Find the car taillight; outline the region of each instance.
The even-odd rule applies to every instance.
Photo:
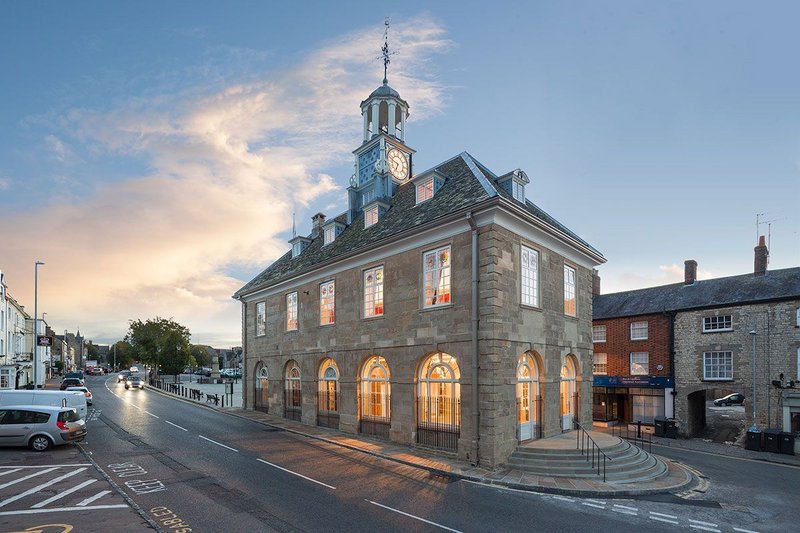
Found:
[[[85,395],[86,397],[90,397],[91,395],[91,393],[90,392],[86,392]]]
[[[69,428],[65,423],[59,420],[59,421],[56,422],[57,427],[62,430],[68,430]]]

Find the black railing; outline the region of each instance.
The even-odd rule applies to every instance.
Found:
[[[386,418],[369,417],[360,419],[359,432],[363,434],[377,437],[389,440],[390,424],[391,426],[390,419]]]
[[[644,450],[647,446],[648,452],[652,453],[652,433],[642,431],[642,424],[640,421],[634,424],[633,424],[617,419],[615,424],[611,426],[612,431],[612,435],[625,439]]]
[[[418,416],[417,443],[428,446],[451,450],[457,450],[460,433],[460,398],[442,397],[420,397],[418,401]]]
[[[260,383],[255,387],[254,402],[254,409],[265,413],[269,413],[268,390],[268,386],[264,383]]]
[[[302,394],[300,389],[285,389],[284,417],[291,420],[301,421],[302,409]]]
[[[317,426],[339,429],[338,396],[338,391],[329,389],[324,386],[318,393],[318,405]]]
[[[596,469],[598,476],[601,472],[601,456],[602,458],[602,473],[603,481],[606,482],[606,461],[613,461],[600,448],[584,427],[575,420],[574,425],[577,430],[576,441],[576,448],[580,450],[581,454],[586,456],[587,463],[591,460],[592,469]]]

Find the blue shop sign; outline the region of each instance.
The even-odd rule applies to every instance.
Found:
[[[666,377],[646,376],[593,376],[593,386],[600,387],[641,387],[664,388],[674,388],[674,378],[670,376]]]

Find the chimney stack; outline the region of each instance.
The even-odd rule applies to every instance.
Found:
[[[597,272],[594,268],[592,274],[592,296],[599,296],[601,293],[601,279]]]
[[[322,227],[325,221],[326,217],[322,212],[315,214],[312,218],[312,239],[316,238],[322,235]]]
[[[765,242],[765,238],[762,234],[759,238],[759,243],[754,249],[754,276],[762,276],[766,275],[767,269],[769,252]]]
[[[694,260],[685,260],[685,276],[684,285],[693,285],[697,280],[697,262]]]

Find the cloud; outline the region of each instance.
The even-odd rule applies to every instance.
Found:
[[[196,85],[159,93],[155,87],[118,104],[112,109],[70,109],[58,116],[59,129],[45,136],[47,147],[60,161],[111,160],[116,168],[130,160],[146,170],[111,182],[96,171],[81,178],[91,192],[87,196],[60,203],[54,198],[46,210],[25,213],[25,224],[0,213],[1,226],[19,228],[3,246],[16,254],[5,267],[21,287],[28,283],[30,266],[36,258],[47,262],[39,271],[39,305],[57,327],[78,325],[88,337],[118,338],[125,332],[129,318],[171,317],[191,328],[197,342],[238,344],[241,329],[239,304],[229,297],[248,279],[235,279],[228,272],[265,267],[289,248],[282,234],[290,230],[293,211],[340,191],[350,176],[330,176],[325,169],[349,160],[361,133],[359,102],[381,82],[383,65],[373,59],[382,35],[378,29],[346,34],[313,51],[295,67],[277,72],[242,72],[241,80],[204,95]],[[443,87],[425,71],[430,57],[451,47],[443,29],[431,20],[422,18],[393,26],[393,40],[401,51],[389,71],[392,84],[413,106],[417,119],[437,113],[445,103]],[[308,219],[298,211],[298,222]],[[84,158],[71,153],[80,149]],[[237,54],[244,62],[249,54]]]
[[[11,180],[8,179],[1,176],[0,177],[0,191],[10,189],[11,185]]]
[[[684,278],[684,265],[673,264],[669,265],[661,265],[656,268],[652,267],[644,267],[641,272],[613,272],[606,276],[602,275],[602,294],[606,294],[683,282]],[[697,280],[704,280],[723,276],[726,274],[720,274],[709,271],[697,270]]]

